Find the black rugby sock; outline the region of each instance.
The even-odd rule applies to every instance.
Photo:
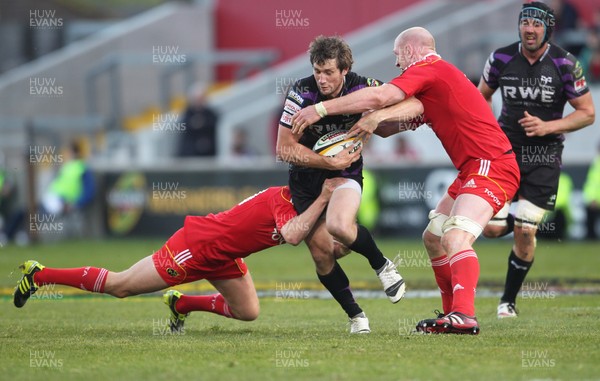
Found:
[[[357,225],[357,236],[354,242],[348,247],[353,251],[357,252],[367,258],[371,267],[375,270],[379,270],[387,264],[387,260],[380,251],[367,228],[361,225]]]
[[[336,261],[332,271],[326,275],[317,274],[319,279],[347,314],[350,319],[363,312],[354,299],[349,283],[349,280],[343,270]]]
[[[518,293],[521,288],[527,274],[533,263],[533,261],[527,262],[517,257],[512,249],[508,261],[508,268],[507,273],[504,293],[501,298],[501,302],[515,303]]]

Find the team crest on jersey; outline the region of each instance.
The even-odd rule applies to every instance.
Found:
[[[540,84],[543,86],[548,86],[551,82],[552,84],[552,78],[551,76],[547,76],[541,75],[540,78]]]
[[[367,86],[369,87],[380,86],[382,84],[381,82],[377,80],[372,78],[368,78],[367,81]]]
[[[576,61],[575,67],[573,71],[573,74],[574,78],[578,78],[583,76],[583,69],[579,61]]]
[[[167,268],[166,272],[172,277],[178,277],[179,275],[177,271],[172,268]]]

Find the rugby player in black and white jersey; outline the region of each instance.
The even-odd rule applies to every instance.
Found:
[[[518,21],[518,26],[520,41],[494,51],[487,61],[478,87],[483,96],[491,103],[493,93],[500,88],[503,105],[499,119],[499,123],[511,142],[521,171],[521,179],[515,216],[509,214],[508,205],[496,215],[484,230],[484,235],[488,237],[504,236],[514,230],[514,244],[510,253],[504,293],[497,308],[497,316],[501,318],[518,316],[515,305],[517,295],[533,262],[536,243],[535,234],[546,212],[554,209],[561,167],[564,134],[586,127],[594,122],[595,112],[591,94],[588,89],[581,65],[573,55],[549,41],[555,24],[554,11],[541,1],[523,4]],[[563,117],[566,101],[574,108],[573,112]]]
[[[325,100],[341,96],[368,86],[377,86],[382,83],[375,79],[360,76],[350,71],[353,63],[351,48],[339,37],[318,36],[310,43],[309,52],[313,75],[297,81],[288,92],[279,124],[277,147],[278,158],[290,163],[289,181],[294,207],[301,214],[318,196],[323,183],[327,178],[342,177],[350,180],[333,192],[324,218],[317,223],[305,241],[315,262],[318,278],[346,312],[351,322],[351,333],[370,333],[368,320],[354,299],[347,276],[335,258],[332,237],[350,249],[365,256],[377,274],[389,299],[395,304],[404,296],[405,285],[393,262],[383,256],[368,230],[356,222],[356,217],[361,201],[363,160],[359,149],[351,153],[354,147],[349,147],[334,157],[324,157],[311,150],[320,137],[334,130],[348,130],[361,118],[361,114],[329,116],[310,126],[301,134],[292,134],[291,118],[299,110]]]

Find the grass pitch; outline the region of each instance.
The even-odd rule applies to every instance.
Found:
[[[52,267],[100,266],[119,271],[158,248],[162,241],[122,241],[72,242],[26,248],[10,247],[0,248],[1,327],[0,379],[13,380],[109,380],[255,380],[522,380],[545,379],[580,380],[600,379],[600,331],[596,328],[600,311],[599,244],[540,242],[536,262],[530,273],[518,304],[522,316],[513,320],[498,320],[495,316],[497,296],[481,296],[502,290],[510,241],[484,241],[476,247],[481,263],[480,296],[477,300],[477,313],[482,331],[479,336],[423,335],[412,333],[417,320],[432,316],[432,310],[440,306],[439,298],[417,298],[417,289],[436,289],[423,247],[417,241],[381,241],[380,246],[389,258],[396,260],[408,286],[407,298],[394,306],[385,299],[357,298],[371,321],[371,335],[350,336],[343,312],[332,299],[314,299],[319,288],[309,255],[304,247],[281,246],[250,257],[247,262],[258,287],[275,291],[274,296],[261,298],[261,316],[255,322],[240,322],[205,313],[194,313],[188,318],[184,333],[175,336],[166,330],[167,308],[161,303],[160,294],[118,300],[108,296],[87,294],[70,288],[41,289],[23,309],[14,308],[10,294],[20,275],[16,268],[23,260],[32,258]],[[353,254],[341,260],[355,288],[379,290],[379,283],[363,257]],[[178,288],[190,293],[211,291],[206,281]]]

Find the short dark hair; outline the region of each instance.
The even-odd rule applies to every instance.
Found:
[[[348,44],[339,36],[332,36],[328,37],[320,35],[311,42],[309,46],[310,61],[312,65],[316,63],[320,65],[324,63],[327,60],[332,59],[336,59],[338,69],[342,71],[346,69],[350,72],[353,62],[352,52]]]

